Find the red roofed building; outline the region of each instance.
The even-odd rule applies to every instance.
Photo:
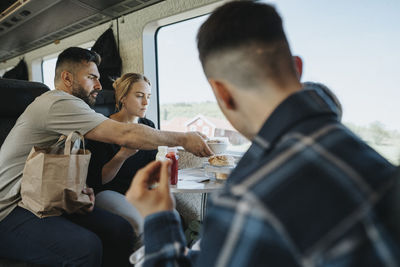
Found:
[[[161,121],[161,129],[169,131],[181,131],[179,132],[196,131],[200,132],[210,137],[228,137],[230,142],[234,145],[239,145],[247,141],[244,137],[237,132],[227,120],[216,118],[206,117],[200,113],[191,119],[186,117],[176,117],[168,121]]]
[[[170,120],[167,121],[163,120],[161,122],[161,130],[171,131],[186,132],[186,122],[191,118],[183,117],[175,117]]]

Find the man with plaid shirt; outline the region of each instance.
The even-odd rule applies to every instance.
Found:
[[[338,117],[339,111],[333,100],[318,84],[308,83],[302,85],[297,76],[280,17],[272,6],[250,1],[235,1],[218,8],[201,27],[198,36],[198,48],[203,68],[223,113],[236,129],[252,141],[252,145],[228,179],[225,188],[210,198],[202,236],[201,252],[186,250],[178,216],[173,211],[173,202],[170,196],[168,184],[168,163],[153,162],[137,173],[126,196],[140,211],[145,218],[144,242],[146,248],[144,266],[374,266],[398,266],[400,262],[399,248],[378,215],[375,204],[391,185],[396,168],[341,124]],[[156,181],[160,182],[158,187],[148,187]]]

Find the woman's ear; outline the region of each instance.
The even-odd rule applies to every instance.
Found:
[[[237,107],[230,91],[230,88],[228,84],[222,81],[215,80],[211,79],[210,79],[208,80],[211,86],[218,103],[224,107],[229,110],[233,110]]]

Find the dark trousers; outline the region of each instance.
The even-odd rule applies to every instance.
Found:
[[[132,252],[135,239],[134,233],[130,224],[123,218],[95,207],[93,212],[83,215],[70,215],[50,217],[41,219],[24,209],[17,206],[4,220],[0,221],[0,257],[17,260],[49,266],[91,266],[95,267],[104,266],[129,266],[129,256]]]

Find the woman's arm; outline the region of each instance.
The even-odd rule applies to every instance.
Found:
[[[113,180],[119,171],[126,159],[138,152],[138,150],[136,149],[131,149],[123,147],[121,147],[119,151],[115,154],[113,158],[104,165],[102,169],[102,183],[103,185]]]

